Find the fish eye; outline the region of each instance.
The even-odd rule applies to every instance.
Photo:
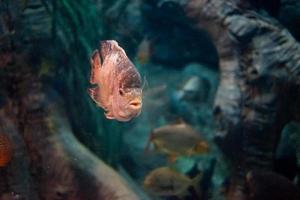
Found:
[[[124,91],[120,89],[119,92],[120,95],[123,96],[124,96]]]

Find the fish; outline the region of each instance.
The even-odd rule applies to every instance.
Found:
[[[91,67],[90,83],[97,86],[89,88],[88,92],[93,101],[100,107],[104,109],[106,119],[113,119],[124,122],[131,120],[131,119],[140,115],[142,107],[142,78],[132,62],[128,58],[124,50],[120,47],[116,41],[111,40],[100,41],[100,48],[94,51],[90,59]]]
[[[268,199],[277,200],[300,200],[300,190],[299,186],[296,186],[292,181],[285,177],[281,175],[274,172],[263,170],[253,170],[248,172],[246,176],[246,186],[249,194],[249,200],[264,200]]]
[[[136,57],[139,63],[144,64],[148,63],[149,62],[151,53],[150,42],[148,39],[143,39],[141,43],[139,45],[137,51]]]
[[[0,133],[0,168],[3,167],[7,166],[10,161],[11,161],[12,157],[12,143],[8,136],[6,134],[2,133]]]
[[[203,84],[200,79],[200,78],[196,76],[192,76],[186,81],[180,89],[175,92],[174,93],[174,97],[179,100],[195,101],[193,102],[195,102],[200,100],[201,92],[202,94],[201,87]],[[202,96],[204,96],[203,94]]]
[[[196,177],[192,179],[185,175],[180,173],[169,167],[160,167],[158,168],[153,170],[146,176],[144,180],[143,185],[146,191],[155,195],[160,196],[174,196],[183,197],[188,195],[189,193],[188,189],[191,187],[195,190],[199,196],[200,192],[198,185],[202,177],[202,173],[199,173]]]
[[[151,144],[154,146],[154,150],[160,153],[165,154],[169,157],[169,161],[174,162],[178,156],[190,156],[202,154],[208,152],[209,146],[207,142],[201,138],[199,133],[192,127],[183,121],[179,119],[176,123],[167,125],[154,129],[150,134],[149,139],[147,143],[145,148],[145,152],[148,152]]]

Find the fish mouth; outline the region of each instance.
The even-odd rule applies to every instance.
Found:
[[[141,101],[137,100],[133,100],[135,101],[131,101],[129,104],[129,107],[133,110],[140,110],[140,109],[142,105]]]

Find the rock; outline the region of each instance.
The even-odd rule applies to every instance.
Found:
[[[249,195],[248,194],[248,199],[251,200],[264,200],[268,199],[277,200],[298,200],[300,197],[300,190],[297,186],[293,184],[293,182],[288,179],[287,178],[270,171],[255,170],[248,173],[246,179],[247,186]]]

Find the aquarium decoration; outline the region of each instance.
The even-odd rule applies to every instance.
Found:
[[[0,0],[0,200],[208,200],[300,200],[300,194],[300,28],[300,0],[276,0],[272,1],[250,0],[78,0]]]

